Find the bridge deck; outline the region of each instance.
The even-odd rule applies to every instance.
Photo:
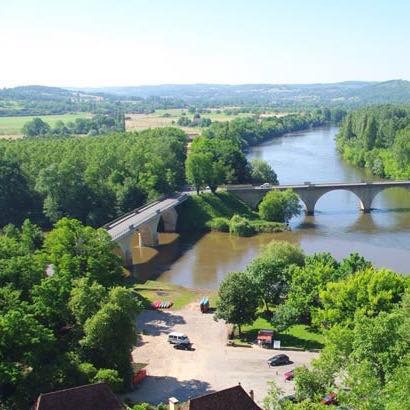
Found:
[[[399,181],[374,181],[352,182],[341,182],[311,183],[309,182],[296,184],[270,185],[269,187],[263,188],[261,186],[247,185],[227,185],[226,188],[228,190],[261,190],[284,189],[290,188],[291,189],[302,189],[300,188],[308,189],[309,187],[322,188],[340,188],[344,187],[348,188],[357,187],[362,187],[370,185],[375,186],[410,187],[410,181],[406,180],[401,180]]]
[[[157,215],[160,214],[184,201],[188,196],[184,193],[155,202],[125,215],[124,216],[105,225],[105,228],[113,240],[115,240],[126,234],[131,230],[135,230],[136,229],[153,218]]]

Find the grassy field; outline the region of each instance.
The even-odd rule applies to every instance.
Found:
[[[35,116],[13,116],[11,117],[0,117],[0,137],[7,137],[16,138],[22,136],[22,132],[21,131],[25,123],[32,120]],[[91,114],[85,113],[76,113],[73,114],[49,115],[39,116],[43,121],[47,122],[50,126],[54,126],[57,121],[69,122],[74,120],[77,118],[82,118],[91,117]]]
[[[323,347],[324,343],[324,339],[323,335],[312,330],[304,325],[293,325],[283,332],[275,334],[274,339],[281,341],[281,347],[288,348],[298,348],[307,350],[312,349],[319,349]],[[242,343],[251,343],[255,341],[259,329],[273,329],[272,325],[264,317],[259,316],[252,325],[247,326],[243,326],[241,337],[236,339],[237,342]]]
[[[198,301],[204,296],[208,296],[211,298],[212,294],[202,291],[188,288],[160,281],[149,280],[141,284],[137,284],[133,287],[145,300],[147,308],[150,303],[156,300],[167,301],[172,301],[173,303],[172,309],[179,309],[190,303]]]
[[[185,109],[169,109],[167,110],[157,110],[151,114],[126,114],[126,129],[130,131],[134,130],[136,131],[152,127],[156,127],[177,126],[176,122],[184,111],[191,120],[193,115]],[[246,113],[242,113],[235,115],[228,115],[215,109],[208,113],[201,114],[202,117],[209,118],[213,121],[229,121],[236,118],[249,116],[252,114]],[[189,134],[201,134],[201,128],[197,127],[179,127]]]

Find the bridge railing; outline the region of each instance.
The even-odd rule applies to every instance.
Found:
[[[131,216],[141,212],[150,207],[163,200],[167,198],[167,196],[166,195],[162,195],[152,200],[143,205],[132,210],[120,216],[104,225],[103,224],[103,228],[108,229],[119,222],[127,219]]]

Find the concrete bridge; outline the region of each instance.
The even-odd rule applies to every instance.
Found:
[[[280,190],[291,189],[299,196],[305,207],[305,213],[308,215],[313,215],[315,210],[315,206],[318,200],[326,193],[337,190],[346,190],[355,194],[358,198],[360,207],[363,212],[371,212],[372,202],[378,193],[386,189],[396,187],[410,188],[410,181],[374,181],[370,182],[340,183],[314,183],[306,182],[302,184],[290,185],[272,185],[262,188],[264,185],[255,187],[251,185],[229,185],[225,189],[233,194],[253,208],[255,209],[266,193],[272,190]]]
[[[131,240],[135,232],[138,234],[138,243],[140,247],[145,246],[154,246],[158,244],[158,226],[161,220],[165,232],[175,232],[177,220],[178,216],[175,207],[185,201],[189,196],[185,193],[181,193],[166,197],[162,197],[155,201],[134,210],[108,223],[104,227],[110,235],[113,241],[115,241],[120,247],[124,257],[125,266],[132,266],[132,253]]]

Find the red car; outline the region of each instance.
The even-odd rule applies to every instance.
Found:
[[[336,402],[336,393],[332,392],[329,392],[321,399],[320,403],[323,404],[327,405],[331,404],[335,404]]]
[[[292,369],[288,371],[283,374],[285,380],[288,381],[292,380],[294,377],[294,370]]]

